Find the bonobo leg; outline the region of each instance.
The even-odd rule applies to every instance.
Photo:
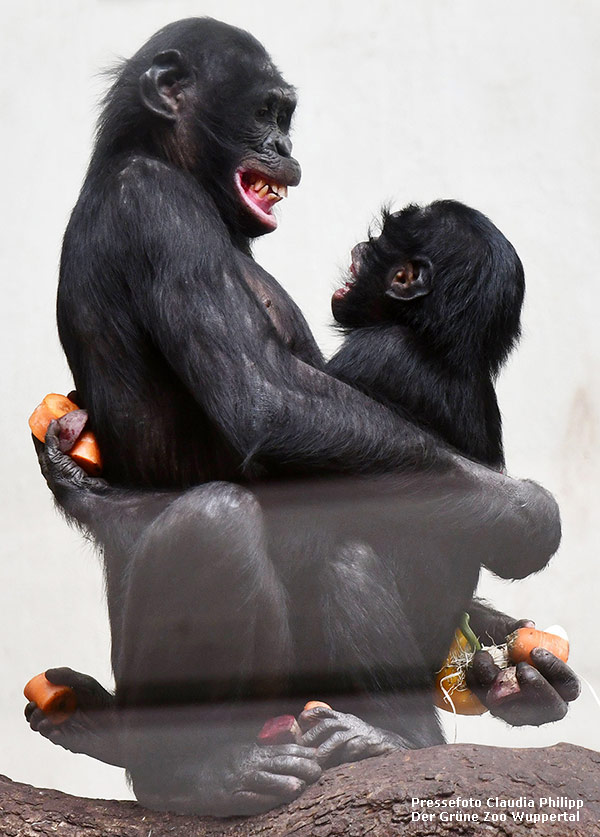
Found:
[[[365,543],[351,542],[341,547],[323,574],[321,609],[324,619],[324,640],[329,650],[330,664],[339,692],[332,709],[319,707],[302,713],[299,723],[313,725],[303,736],[302,744],[316,746],[320,763],[325,766],[363,759],[400,749],[422,747],[443,743],[443,738],[431,700],[431,677],[412,631],[391,567]]]
[[[113,634],[119,644],[115,654],[118,703],[127,717],[127,760],[137,798],[148,807],[220,815],[247,814],[266,810],[296,797],[321,774],[314,750],[294,745],[259,747],[254,739],[268,713],[262,700],[280,692],[292,662],[285,591],[266,552],[261,510],[252,494],[232,484],[210,483],[182,494],[150,525],[133,557],[125,586],[123,623]]]

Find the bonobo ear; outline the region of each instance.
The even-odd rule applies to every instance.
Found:
[[[181,105],[183,87],[185,83],[192,76],[192,67],[185,57],[177,50],[171,48],[156,55],[149,69],[141,75],[139,81],[141,98],[145,106],[155,114],[163,118],[173,121],[177,118],[177,113]]]
[[[393,278],[390,286],[386,292],[386,296],[403,301],[408,301],[428,294],[432,289],[433,265],[427,257],[418,256],[401,266]]]

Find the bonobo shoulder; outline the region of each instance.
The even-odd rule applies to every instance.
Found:
[[[150,235],[157,224],[163,229],[174,227],[173,231],[179,238],[184,230],[195,236],[201,231],[206,236],[211,229],[217,236],[225,235],[225,228],[212,198],[190,173],[171,164],[148,155],[136,154],[121,160],[112,177],[107,192],[110,204],[123,220],[129,218],[132,228]],[[140,225],[141,217],[145,222]]]
[[[116,169],[116,175],[114,183],[118,188],[120,198],[124,201],[135,195],[138,200],[146,195],[156,201],[160,194],[161,199],[171,193],[175,199],[178,195],[186,194],[201,198],[203,190],[199,186],[196,180],[186,171],[154,157],[138,154],[121,159]]]

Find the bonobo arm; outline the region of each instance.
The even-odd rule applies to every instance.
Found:
[[[562,719],[567,712],[568,703],[576,699],[580,692],[580,684],[576,675],[568,665],[546,650],[537,647],[531,655],[536,667],[520,662],[515,669],[521,692],[509,701],[493,702],[487,699],[487,692],[500,670],[487,651],[477,652],[467,676],[469,686],[489,709],[491,714],[514,726],[527,725],[537,726]],[[519,627],[534,626],[530,620],[516,620],[494,609],[483,601],[474,599],[469,606],[470,625],[484,646],[505,642],[507,636]]]
[[[436,478],[472,506],[462,514],[502,544],[501,554],[489,556],[489,568],[505,577],[520,577],[543,567],[560,542],[559,514],[551,496],[532,483],[511,481],[466,461],[382,405],[297,358],[280,338],[264,308],[250,291],[245,278],[259,270],[253,260],[225,244],[216,218],[207,226],[206,204],[200,205],[196,188],[182,174],[175,179],[173,170],[155,166],[129,182],[125,176],[120,183],[120,209],[125,227],[129,212],[144,213],[144,241],[128,243],[134,252],[145,253],[153,268],[144,282],[133,283],[130,289],[135,314],[173,370],[208,415],[246,460],[255,458],[289,475],[328,473],[375,473],[430,469],[436,471]],[[203,231],[202,247],[198,246],[198,229]]]

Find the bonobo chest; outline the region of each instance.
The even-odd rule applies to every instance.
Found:
[[[295,311],[295,307],[290,298],[282,287],[269,274],[261,270],[252,272],[246,272],[244,278],[250,291],[273,325],[277,333],[286,346],[292,350],[297,343],[299,335],[298,320]]]

